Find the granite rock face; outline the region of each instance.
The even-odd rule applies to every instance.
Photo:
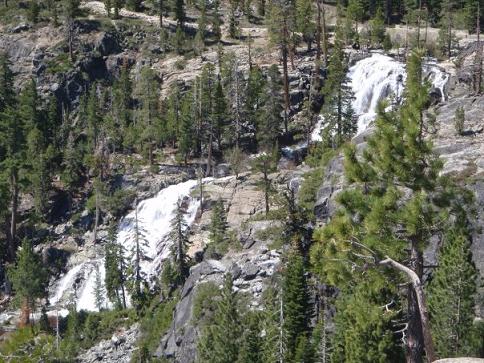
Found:
[[[139,335],[139,328],[138,324],[136,324],[127,329],[121,329],[114,333],[110,339],[104,340],[95,345],[78,357],[76,361],[80,363],[109,362],[130,363],[133,352],[137,349],[136,343]]]

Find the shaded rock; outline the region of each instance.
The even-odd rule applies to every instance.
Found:
[[[121,52],[122,50],[117,37],[116,34],[109,32],[105,32],[100,35],[94,45],[96,51],[97,51],[103,56],[105,56]]]

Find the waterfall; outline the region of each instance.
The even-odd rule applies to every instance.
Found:
[[[352,103],[355,112],[358,118],[358,128],[357,135],[365,131],[369,124],[375,119],[377,107],[379,102],[385,99],[394,100],[400,100],[403,94],[404,86],[406,78],[406,72],[404,64],[388,56],[378,53],[373,53],[370,57],[360,60],[349,69],[348,74],[348,82],[354,94],[354,99]],[[450,76],[437,66],[435,61],[431,60],[424,64],[423,69],[425,75],[425,79],[429,81],[434,88],[438,88],[441,92],[443,100],[445,101],[445,88]],[[311,137],[312,141],[321,141],[321,129],[324,123],[324,119],[320,114],[317,123]]]
[[[190,197],[190,193],[197,184],[197,180],[191,180],[177,184],[169,186],[161,190],[155,197],[147,199],[139,203],[137,207],[138,228],[143,234],[143,253],[145,257],[139,266],[149,281],[158,278],[160,264],[169,257],[172,244],[168,237],[170,229],[170,223],[174,215],[179,197],[187,201],[185,217],[187,224],[191,225],[195,219],[199,204],[198,199]],[[105,276],[104,257],[100,255],[94,259],[82,262],[72,267],[54,286],[50,300],[51,305],[61,306],[74,296],[77,310],[97,311],[94,293],[96,282],[96,271],[98,267],[103,284]],[[127,258],[131,258],[131,252],[135,245],[135,210],[122,219],[118,227],[117,242],[124,247]],[[209,182],[212,178],[206,178],[203,182]]]

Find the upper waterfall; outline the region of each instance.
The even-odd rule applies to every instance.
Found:
[[[385,99],[394,100],[401,100],[407,75],[405,65],[391,57],[380,53],[373,53],[372,55],[355,63],[348,71],[348,82],[354,94],[352,105],[358,118],[358,128],[357,135],[363,132],[375,118],[379,102]],[[434,60],[427,60],[423,66],[424,78],[429,81],[433,88],[439,89],[442,95],[442,99],[446,100],[445,89],[449,75],[439,68]],[[321,115],[310,139],[314,141],[321,141],[320,130],[324,121]]]

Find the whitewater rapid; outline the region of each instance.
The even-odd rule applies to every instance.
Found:
[[[189,180],[178,184],[169,186],[161,190],[155,197],[144,200],[139,203],[136,210],[131,212],[122,219],[118,227],[116,242],[124,247],[125,255],[128,259],[132,258],[135,245],[135,222],[137,213],[138,229],[142,235],[142,250],[144,257],[140,264],[141,270],[149,282],[157,279],[161,263],[169,257],[172,244],[169,238],[170,225],[175,213],[178,200],[183,199],[186,211],[185,218],[187,225],[191,225],[195,219],[200,202],[197,198],[191,196],[191,192],[197,184],[197,180]],[[98,311],[95,300],[96,272],[98,268],[103,286],[105,275],[104,256],[99,256],[98,258],[86,261],[73,266],[55,285],[49,300],[52,306],[65,307],[68,303],[75,301],[77,310]],[[112,307],[109,303],[104,288],[104,299],[106,308]],[[204,182],[211,180],[207,177]]]
[[[348,84],[355,95],[352,104],[353,108],[357,117],[358,130],[356,135],[361,134],[376,117],[377,107],[380,101],[388,99],[390,103],[400,101],[402,97],[407,76],[406,70],[404,64],[386,55],[379,53],[373,53],[372,55],[355,63],[348,71]],[[430,59],[425,61],[423,68],[425,80],[429,81],[432,87],[439,89],[442,95],[442,100],[446,100],[445,93],[445,88],[450,76],[440,69],[434,60]],[[311,138],[312,141],[321,141],[321,129],[324,124],[324,117],[319,114],[317,123],[312,133]]]

